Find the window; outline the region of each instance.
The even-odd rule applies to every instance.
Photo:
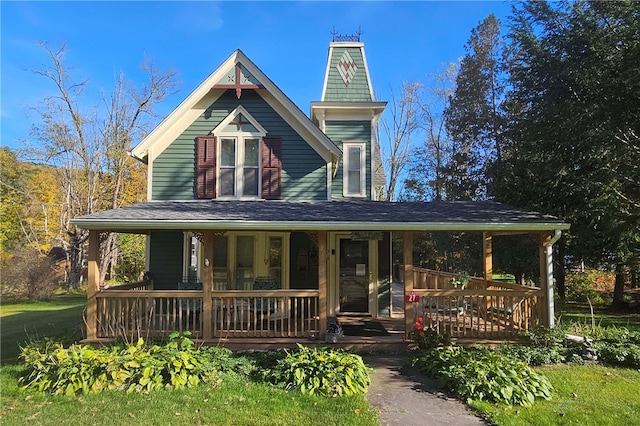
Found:
[[[364,143],[343,143],[344,156],[343,173],[343,195],[346,197],[366,197],[366,152]]]
[[[216,235],[213,239],[213,255],[210,264],[213,268],[213,289],[218,291],[233,290],[253,290],[256,277],[270,276],[275,278],[279,288],[286,288],[288,272],[288,261],[286,257],[289,249],[287,234],[279,232],[260,232],[256,233],[240,232],[228,232],[223,235]],[[196,282],[202,282],[202,268],[205,264],[204,255],[204,246],[200,240],[203,236],[192,232],[185,232],[185,280]]]
[[[259,184],[260,178],[259,174],[260,166],[260,139],[253,137],[220,137],[220,144],[219,148],[220,156],[217,194],[221,197],[230,197],[234,198],[251,197],[259,197]]]
[[[278,137],[266,137],[266,130],[249,115],[243,107],[239,106],[230,114],[208,135],[197,137],[197,161],[196,194],[197,198],[252,198],[281,199],[282,155],[282,140]]]

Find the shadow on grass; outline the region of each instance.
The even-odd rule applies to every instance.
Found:
[[[42,339],[46,337],[53,338],[66,344],[70,344],[82,339],[83,322],[82,315],[84,304],[79,298],[62,298],[44,302],[27,303],[16,305],[3,305],[2,309],[10,311],[16,307],[16,313],[3,313],[1,325],[0,345],[0,363],[4,365],[17,363],[21,347],[32,341]]]

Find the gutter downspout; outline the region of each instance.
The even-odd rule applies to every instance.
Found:
[[[549,320],[548,327],[555,327],[555,317],[554,296],[553,257],[552,259],[553,251],[553,244],[559,240],[562,234],[561,230],[556,229],[554,234],[550,241],[546,245],[545,249],[546,263],[546,270],[547,292],[546,296],[547,302],[548,318]]]

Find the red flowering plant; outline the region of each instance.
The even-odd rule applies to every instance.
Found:
[[[439,333],[437,328],[429,326],[424,323],[423,317],[418,317],[412,330],[407,333],[407,339],[413,342],[413,346],[409,348],[420,350],[426,350],[442,346],[449,346],[451,343],[450,335],[447,333]]]

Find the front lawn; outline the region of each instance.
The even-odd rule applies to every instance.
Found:
[[[72,343],[82,338],[82,314],[86,301],[86,295],[59,295],[48,301],[34,301],[15,303],[3,303],[0,307],[0,320],[1,324],[0,343],[0,364],[15,363],[20,352],[20,347],[32,340],[36,340],[48,337],[56,339],[66,343]]]
[[[53,396],[19,388],[18,381],[25,369],[17,363],[18,348],[33,339],[52,337],[67,344],[81,338],[82,312],[86,298],[81,296],[59,296],[50,301],[4,304],[1,308],[2,321],[0,383],[0,425],[22,425],[26,423],[47,425],[70,424],[151,425],[162,424],[295,425],[314,425],[331,424],[368,426],[378,424],[377,414],[362,395],[347,397],[317,397],[280,389],[276,387],[239,378],[226,378],[215,385],[202,385],[188,389],[155,391],[148,393],[128,393],[115,391],[73,396]]]
[[[17,377],[21,368],[14,366],[0,368],[0,387],[2,391],[2,408],[0,420],[1,425],[24,425],[27,421],[43,425],[76,424],[143,425],[173,424],[274,425],[359,425],[368,426],[378,424],[376,412],[368,404],[363,396],[349,397],[315,397],[294,392],[288,392],[267,385],[235,380],[222,381],[217,387],[201,386],[189,389],[128,394],[124,392],[107,392],[70,397],[45,395],[19,390],[17,386]]]
[[[473,402],[470,406],[485,415],[492,422],[500,426],[537,425],[640,425],[640,371],[629,369],[623,369],[592,365],[577,366],[557,365],[558,366],[540,367],[535,369],[549,378],[555,390],[550,401],[538,401],[530,407],[512,407],[498,406],[482,402]]]

